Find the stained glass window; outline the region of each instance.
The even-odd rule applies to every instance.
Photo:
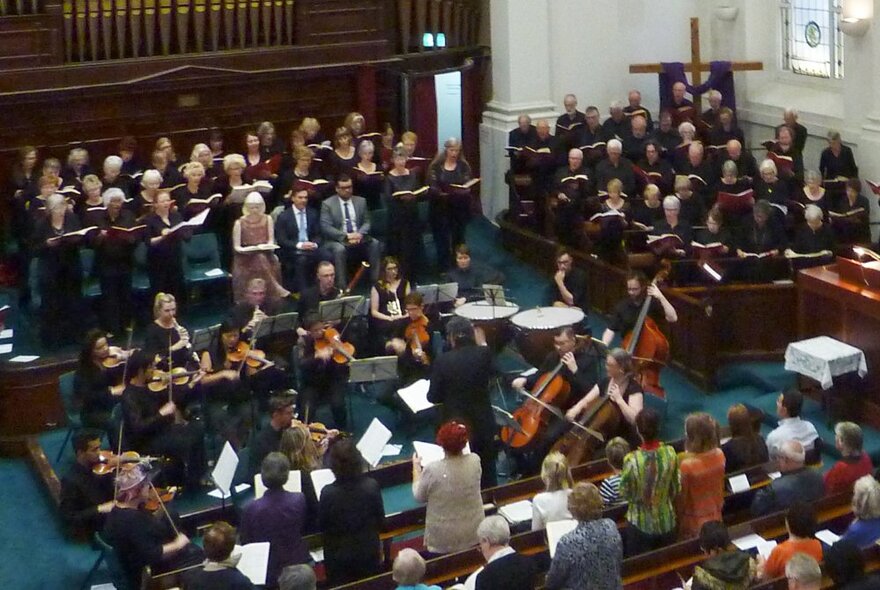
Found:
[[[843,36],[839,28],[840,10],[840,0],[781,0],[783,44],[783,68],[794,73],[814,77],[839,79],[843,77]]]

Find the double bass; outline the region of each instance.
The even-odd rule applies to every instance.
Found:
[[[631,331],[625,335],[622,344],[623,348],[631,355],[637,366],[638,380],[644,391],[649,392],[661,398],[665,398],[665,391],[660,384],[660,371],[669,358],[670,349],[668,340],[648,313],[654,297],[647,293],[635,325]],[[666,261],[663,267],[654,277],[653,286],[666,279],[670,270],[670,263]]]

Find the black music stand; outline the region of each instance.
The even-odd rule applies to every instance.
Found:
[[[383,356],[364,359],[355,359],[349,362],[349,383],[358,385],[361,393],[366,394],[366,384],[395,380],[399,377],[397,368],[398,360],[397,356]],[[353,408],[351,404],[351,397],[347,396],[349,414],[353,416]]]
[[[349,296],[321,302],[320,301],[318,311],[320,321],[324,322],[335,323],[347,321],[353,317],[365,314],[361,306],[365,300],[365,296]]]
[[[453,281],[448,283],[423,285],[416,287],[416,291],[422,294],[423,298],[424,305],[434,305],[442,303],[454,302],[458,295],[458,284]]]

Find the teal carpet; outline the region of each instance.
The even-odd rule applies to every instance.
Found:
[[[0,508],[0,547],[5,548],[0,564],[0,580],[2,587],[23,590],[79,588],[97,556],[88,545],[73,543],[64,538],[55,509],[25,460],[0,459],[0,479],[3,483],[5,501]],[[666,440],[683,436],[684,417],[691,412],[700,410],[708,412],[724,423],[728,406],[738,402],[749,403],[770,413],[764,429],[770,430],[777,395],[780,390],[794,383],[793,376],[782,369],[781,363],[744,363],[725,368],[719,377],[719,390],[707,395],[674,370],[665,370],[661,379],[668,396],[667,402],[654,402],[665,415],[663,435]],[[499,247],[498,229],[483,218],[471,224],[468,233],[468,241],[476,259],[504,271],[511,298],[523,308],[545,304],[548,300],[549,281]],[[376,416],[396,433],[391,443],[404,445],[400,456],[387,458],[393,460],[410,457],[412,440],[430,441],[432,430],[430,416],[416,421],[402,419],[396,410],[376,402],[373,393],[366,391],[351,395],[354,435],[359,436]],[[408,485],[384,490],[386,512],[395,512],[416,506]],[[816,403],[807,402],[805,416],[816,424],[824,440],[833,444],[833,434],[825,425],[825,419]],[[499,358],[499,364],[505,372],[528,368],[518,355],[506,349]],[[54,459],[66,431],[60,430],[44,434],[42,440],[50,459]],[[880,433],[868,429],[865,436],[867,448],[877,462],[880,457]],[[494,403],[516,405],[515,397],[497,390],[493,391]],[[217,317],[199,313],[192,318],[194,326],[211,324]],[[600,334],[605,326],[603,318],[592,316],[590,322],[594,334]],[[73,457],[69,447],[56,470],[61,473]],[[91,582],[95,584],[108,581],[106,569],[102,567]],[[834,458],[826,455],[824,464],[829,467]],[[246,464],[246,448],[240,461]]]

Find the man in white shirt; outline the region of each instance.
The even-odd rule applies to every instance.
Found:
[[[802,393],[794,389],[789,389],[777,397],[777,414],[780,418],[778,427],[768,434],[766,442],[771,458],[779,451],[786,440],[795,440],[801,443],[805,451],[809,452],[814,449],[818,434],[816,429],[811,423],[800,418],[803,401]]]

